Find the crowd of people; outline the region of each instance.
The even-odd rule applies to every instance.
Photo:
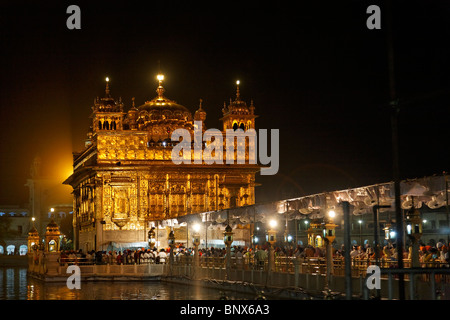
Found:
[[[131,249],[103,251],[96,251],[92,250],[84,253],[81,249],[77,250],[61,251],[60,256],[60,263],[100,264],[135,264],[152,263],[163,264],[168,262],[170,253],[170,248],[154,249],[139,248],[141,249]],[[231,257],[236,258],[237,262],[248,263],[252,258],[262,263],[268,259],[268,246],[258,246],[251,248],[244,246],[233,246],[230,251]],[[226,248],[219,248],[211,247],[209,248],[203,248],[199,249],[199,257],[218,257],[225,258],[227,252]],[[181,261],[183,256],[194,256],[194,248],[190,247],[189,248],[179,245],[174,248],[174,261]],[[299,246],[296,250],[284,247],[285,248],[277,247],[275,250],[275,256],[292,256],[297,255],[302,251]]]
[[[151,249],[142,248],[138,249],[134,249],[130,249],[103,251],[89,251],[85,253],[81,250],[61,251],[60,260],[61,263],[76,261],[80,263],[91,264],[135,264],[152,263],[161,264],[168,263],[171,248]],[[231,256],[236,263],[249,264],[250,261],[260,265],[266,263],[269,255],[269,245],[258,245],[253,248],[245,246],[232,246],[230,252]],[[450,266],[450,256],[449,245],[439,242],[434,246],[428,245],[421,245],[419,252],[419,260],[424,266],[428,266],[433,262],[439,262],[441,266]],[[326,254],[326,249],[322,248],[314,247],[310,245],[297,245],[296,247],[290,246],[280,246],[274,248],[274,252],[275,258],[279,257],[308,258],[324,258]],[[375,249],[368,244],[364,245],[353,245],[350,254],[350,258],[363,260],[368,259],[372,260],[376,259]],[[378,258],[383,260],[396,261],[398,258],[396,245],[389,244],[382,247],[378,246]],[[226,248],[219,248],[212,247],[199,249],[199,257],[226,257],[227,252]],[[183,256],[194,256],[194,248],[179,245],[174,248],[174,262],[181,261]],[[344,259],[344,246],[342,245],[340,249],[333,248],[333,259]],[[403,251],[403,259],[412,259],[412,246]]]
[[[445,244],[442,242],[438,242],[435,246],[429,245],[421,245],[420,244],[418,254],[420,264],[425,267],[438,265],[441,266],[449,267],[450,263],[450,257],[449,244]],[[367,244],[364,246],[353,246],[350,255],[351,258],[362,259],[368,259],[372,260],[376,258],[375,248],[374,248]],[[395,244],[389,244],[382,247],[378,246],[378,258],[383,260],[396,261],[398,260],[398,251]],[[413,254],[413,247],[409,246],[407,250],[403,250],[403,258],[411,261]],[[343,256],[343,247],[340,251],[336,251],[336,256]]]
[[[131,249],[103,251],[96,251],[92,250],[85,253],[81,249],[77,250],[61,251],[60,258],[60,263],[72,263],[74,262],[82,264],[134,264],[153,263],[162,264],[167,262],[168,252],[164,249],[157,250],[156,248],[150,249],[140,248],[142,249]]]

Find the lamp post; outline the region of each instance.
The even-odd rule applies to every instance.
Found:
[[[309,226],[308,228],[309,222],[309,221],[310,220],[306,219],[305,218],[304,223],[306,231],[306,242],[304,243],[309,244],[309,236],[308,232]]]
[[[372,209],[373,211],[373,216],[374,234],[374,238],[375,256],[376,264],[378,267],[379,261],[379,239],[378,241],[379,236],[378,229],[379,223],[379,219],[378,217],[379,213],[379,209],[385,208],[389,208],[392,206],[388,205],[374,205]],[[386,234],[386,228],[384,228],[385,234],[385,239],[388,240],[388,236],[390,240],[390,231],[391,233],[390,227],[391,229],[390,223],[384,227],[388,226],[388,230]],[[390,214],[388,217],[388,221],[390,221]]]
[[[336,215],[335,211],[334,210],[330,210],[326,218],[324,227],[323,231],[323,235],[326,240],[327,244],[326,250],[327,274],[326,272],[327,278],[327,287],[329,287],[329,284],[330,276],[333,272],[333,261],[332,248],[332,244],[335,239],[335,229],[338,225],[334,224],[333,220]]]
[[[173,272],[174,256],[175,238],[174,233],[172,228],[168,236],[168,243],[170,248],[169,259],[169,268],[170,274],[171,276]]]
[[[362,242],[362,225],[363,221],[362,220],[358,220],[358,221],[360,228],[360,245],[361,247],[363,243]]]
[[[412,243],[411,262],[411,267],[416,268],[420,267],[419,258],[419,241],[422,235],[422,222],[419,210],[415,208],[413,199],[411,209],[408,210],[406,220],[406,234],[410,239]],[[415,291],[410,294],[415,296],[410,299],[416,299],[417,289],[416,287]],[[398,254],[398,261],[404,258]],[[414,277],[416,282],[418,280],[416,275]]]
[[[152,227],[151,227],[150,231],[148,233],[148,241],[150,249],[153,249],[155,245],[156,242],[155,237],[155,233],[154,229],[156,228]]]
[[[37,230],[34,225],[35,217],[32,217],[32,219],[33,225],[28,234],[28,252],[31,253],[37,250],[38,249],[39,239],[39,234]]]
[[[194,266],[197,267],[199,266],[199,254],[198,249],[199,251],[200,237],[200,232],[199,234],[200,229],[200,225],[198,224],[194,224],[193,229],[194,232],[192,237],[193,239],[192,240],[194,247]]]
[[[224,242],[226,246],[226,276],[228,280],[229,278],[229,271],[231,267],[231,245],[233,241],[233,235],[232,228],[228,225],[227,225],[223,234],[224,236]]]
[[[407,213],[406,228],[406,232],[408,236],[412,242],[412,253],[411,257],[412,263],[412,267],[419,267],[419,252],[418,254],[419,249],[418,244],[420,239],[422,235],[422,222],[420,216],[420,211],[415,208],[413,202],[411,209]],[[403,257],[398,257],[399,260]]]
[[[392,228],[390,223],[386,223],[385,228],[383,229],[385,233],[385,240],[387,240],[389,244],[390,243],[392,238],[391,235]]]
[[[271,220],[269,221],[269,225],[270,229],[267,232],[269,247],[268,268],[269,272],[274,270],[275,262],[274,249],[274,245],[277,241],[276,236],[277,230],[276,232],[277,221],[275,220]]]

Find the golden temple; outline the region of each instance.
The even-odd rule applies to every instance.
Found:
[[[197,162],[176,164],[171,159],[172,149],[178,143],[171,140],[171,135],[175,129],[187,129],[194,138],[194,132],[198,124],[202,124],[202,133],[206,130],[206,113],[203,109],[201,100],[197,111],[193,114],[185,107],[165,97],[163,84],[164,76],[158,75],[157,97],[137,107],[133,98],[131,107],[125,113],[122,99],[116,100],[111,95],[108,77],[104,98],[95,98],[92,110],[92,124],[84,150],[73,154],[73,174],[63,183],[73,186],[73,220],[75,249],[88,250],[103,250],[112,243],[147,243],[147,233],[151,222],[172,219],[192,213],[204,212],[255,204],[255,175],[260,169],[260,165],[248,161],[234,164]],[[248,131],[255,128],[255,118],[253,100],[249,107],[240,97],[239,82],[237,82],[236,98],[222,108],[223,134],[228,129]],[[228,150],[223,146],[223,155],[224,159]],[[248,158],[249,142],[246,147],[246,160]],[[207,144],[202,142],[200,150],[204,150]],[[193,152],[191,158],[198,157],[198,153]],[[234,156],[239,143],[234,146]]]

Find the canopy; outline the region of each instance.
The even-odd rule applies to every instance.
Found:
[[[214,211],[191,214],[163,221],[163,224],[172,225],[200,222],[211,222],[210,227],[228,224],[232,226],[257,222],[265,222],[278,215],[283,215],[284,220],[322,218],[328,210],[333,209],[337,213],[342,212],[341,202],[347,201],[352,205],[351,214],[356,215],[371,213],[374,205],[390,206],[390,208],[382,208],[379,212],[394,211],[395,194],[393,181],[379,184],[343,190],[323,193],[265,203]],[[400,181],[401,209],[410,209],[414,203],[415,208],[421,208],[424,204],[432,210],[446,205],[446,176],[441,175]]]

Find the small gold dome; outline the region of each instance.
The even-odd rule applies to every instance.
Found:
[[[29,237],[39,237],[39,234],[35,226],[33,226],[28,233]]]
[[[59,226],[55,223],[53,219],[52,219],[48,225],[47,224],[46,231],[46,235],[51,234],[55,234],[53,235],[60,234],[59,230]]]
[[[158,96],[138,107],[138,116],[136,121],[140,130],[150,130],[150,136],[157,140],[161,140],[170,137],[170,133],[174,130],[180,128],[190,129],[193,130],[193,117],[191,112],[184,106],[179,104],[174,101],[167,98],[164,95],[165,90],[162,86],[162,82],[163,78],[159,77],[159,86],[156,91]]]

